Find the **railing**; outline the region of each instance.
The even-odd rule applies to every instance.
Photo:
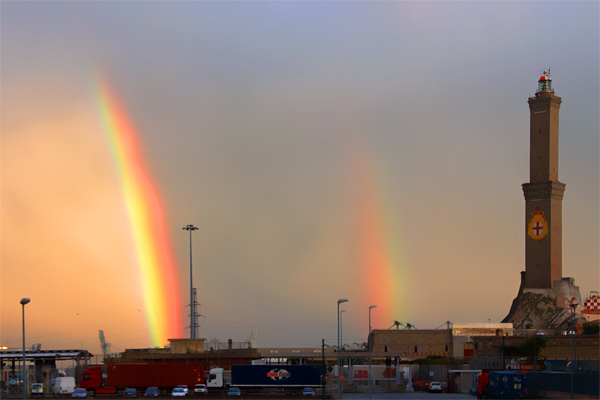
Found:
[[[204,343],[204,351],[219,350],[225,350],[230,348],[233,349],[250,349],[252,344],[248,341],[240,342],[225,342],[213,341],[209,341]]]

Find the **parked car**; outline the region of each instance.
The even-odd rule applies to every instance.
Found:
[[[442,392],[442,386],[440,382],[431,382],[430,386],[429,387],[429,392]]]
[[[176,397],[185,397],[186,395],[184,389],[179,387],[177,387],[172,390],[171,396]]]
[[[148,387],[145,392],[144,395],[144,396],[149,397],[158,397],[160,394],[158,387]]]
[[[123,396],[126,397],[137,397],[137,390],[134,388],[126,388],[123,392]]]
[[[32,383],[31,386],[31,394],[32,396],[39,395],[44,395],[44,385],[41,383]]]
[[[87,393],[86,389],[82,388],[76,388],[72,394],[72,397],[77,398],[85,398],[87,397]]]
[[[304,396],[315,396],[315,392],[314,388],[304,388],[302,394]]]
[[[186,396],[187,394],[188,396],[188,389],[187,385],[179,385],[176,387],[183,389]]]
[[[207,388],[205,384],[196,384],[194,388],[194,393],[197,394],[207,394]]]
[[[228,389],[227,395],[230,396],[241,396],[241,391],[240,389],[235,387],[232,387]]]

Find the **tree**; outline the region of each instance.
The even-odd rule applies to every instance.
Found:
[[[600,332],[600,320],[596,320],[596,321],[587,322],[583,324],[583,334],[586,335],[598,335]]]
[[[526,339],[518,346],[517,350],[520,355],[528,357],[534,364],[536,363],[541,351],[547,347],[548,341],[548,337],[541,335],[535,335]]]

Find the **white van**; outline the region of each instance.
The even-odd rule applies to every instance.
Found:
[[[75,377],[57,377],[54,384],[53,389],[53,393],[56,395],[70,395],[74,392],[75,388]]]

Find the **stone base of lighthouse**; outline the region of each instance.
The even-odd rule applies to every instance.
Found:
[[[572,302],[573,297],[577,298],[578,304],[582,305],[581,297],[579,287],[575,285],[574,278],[564,278],[553,282],[553,289],[547,289],[524,288],[526,280],[525,272],[521,272],[521,283],[517,297],[513,301],[509,314],[504,318],[503,323],[513,323],[514,329],[556,329],[566,325],[569,321],[571,317],[571,309],[569,306]]]

